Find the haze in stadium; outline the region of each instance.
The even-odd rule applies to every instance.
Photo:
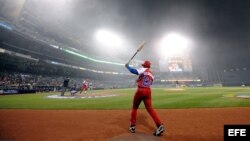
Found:
[[[205,141],[223,141],[223,125],[250,125],[250,119],[250,38],[250,0],[0,0],[0,131],[0,141],[65,141],[84,140],[113,141],[119,138],[123,140],[156,140],[179,141],[192,140]],[[138,114],[138,122],[134,123],[138,108],[142,110]],[[142,100],[144,104],[138,105]]]
[[[173,67],[177,67],[176,70],[183,72],[193,72],[198,74],[214,72],[220,74],[224,71],[233,70],[244,70],[248,68],[249,64],[248,54],[249,50],[248,44],[249,28],[249,14],[246,2],[242,1],[237,2],[229,0],[226,5],[221,2],[205,0],[198,1],[192,0],[188,1],[180,0],[177,2],[170,0],[163,1],[163,0],[154,1],[130,0],[123,1],[111,0],[85,0],[87,1],[76,0],[72,1],[66,0],[51,1],[47,0],[42,1],[36,0],[19,0],[15,2],[6,2],[5,0],[0,2],[2,7],[1,12],[2,21],[1,27],[11,30],[17,30],[47,44],[51,47],[66,53],[76,59],[67,59],[66,63],[61,55],[49,55],[55,58],[48,59],[47,62],[52,62],[57,65],[72,66],[75,68],[83,68],[97,72],[102,72],[103,67],[107,72],[111,72],[124,74],[127,71],[122,67],[133,54],[136,50],[139,43],[146,39],[146,47],[137,55],[132,63],[134,66],[138,66],[144,60],[151,60],[154,71],[166,73],[164,72],[174,71]],[[27,55],[34,60],[39,60],[35,55],[16,52],[23,56]],[[114,65],[114,68],[105,65],[101,68],[96,66],[106,64]],[[17,45],[5,42],[5,46],[17,46]],[[10,5],[14,5],[19,8],[13,10]],[[213,76],[220,80],[223,76]],[[7,50],[10,48],[2,48]]]
[[[148,43],[148,51],[153,52],[149,59],[154,59],[158,63],[157,46],[156,40],[159,40],[163,34],[179,31],[191,36],[192,39],[197,42],[193,57],[197,60],[204,61],[202,64],[209,63],[207,62],[220,63],[215,66],[220,66],[224,64],[213,60],[215,59],[224,62],[227,60],[234,60],[241,56],[245,57],[243,52],[241,55],[234,54],[230,54],[230,50],[234,50],[236,43],[229,43],[237,39],[232,37],[237,35],[242,36],[235,41],[242,46],[247,41],[244,41],[247,34],[243,28],[247,28],[247,20],[244,20],[247,16],[244,11],[240,9],[240,5],[235,7],[233,12],[244,13],[245,17],[238,16],[225,12],[229,9],[234,9],[231,0],[227,6],[219,3],[216,7],[212,4],[207,6],[208,1],[204,0],[199,2],[195,1],[182,1],[178,4],[172,1],[161,1],[157,2],[147,1],[133,1],[129,0],[125,2],[115,1],[109,0],[104,2],[104,1],[95,0],[91,2],[89,1],[70,1],[66,0],[52,1],[38,1],[34,0],[25,2],[25,6],[28,10],[24,12],[33,11],[34,14],[38,14],[41,23],[45,29],[49,27],[58,32],[65,32],[68,37],[84,45],[81,46],[74,46],[74,48],[81,49],[94,56],[105,56],[101,51],[97,51],[101,48],[91,46],[96,44],[96,40],[92,40],[92,36],[103,27],[113,27],[109,28],[114,32],[121,33],[129,39],[122,43],[118,39],[116,44],[123,44],[122,48],[134,49],[142,40],[146,39]],[[117,57],[125,60],[131,55],[127,52]],[[226,50],[222,58],[218,56],[218,50],[222,50],[225,46]],[[83,47],[86,44],[92,47],[90,50]],[[220,14],[215,14],[217,10],[221,10]],[[220,20],[223,15],[229,15],[221,20]],[[102,37],[103,42],[109,40]],[[171,6],[173,8],[169,11],[166,10]],[[207,59],[201,59],[200,55],[206,58]],[[131,4],[134,8],[129,9]],[[208,24],[212,23],[215,28]],[[45,12],[44,9],[45,7],[48,7]],[[111,52],[108,56],[112,57]],[[150,13],[144,12],[150,10]],[[156,6],[159,11],[155,10]],[[136,10],[136,14],[130,14],[135,12]],[[236,63],[240,61],[232,61]],[[223,25],[225,24],[222,23],[232,23]],[[233,26],[235,28],[229,28]]]

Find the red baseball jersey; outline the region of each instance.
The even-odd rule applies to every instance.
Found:
[[[138,87],[146,88],[150,88],[151,84],[152,85],[154,78],[152,72],[151,73],[150,69],[146,68],[139,68],[141,69],[137,69],[139,76],[138,81],[137,79],[137,83]]]
[[[82,86],[83,90],[85,88],[87,88],[88,84],[86,81],[83,81]]]

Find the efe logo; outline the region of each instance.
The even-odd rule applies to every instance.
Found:
[[[228,129],[228,136],[246,136],[246,129]]]
[[[250,141],[250,125],[224,125],[224,141]]]

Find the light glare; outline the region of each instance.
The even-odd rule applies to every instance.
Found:
[[[99,30],[98,32],[97,30],[96,36],[97,40],[104,45],[111,47],[117,47],[121,46],[122,42],[121,38],[117,35],[116,34],[106,30]]]
[[[189,44],[189,40],[182,36],[178,34],[174,33],[171,33],[169,34],[162,39],[161,44],[160,43],[161,48],[160,50],[162,55],[165,57],[169,57],[178,56],[182,55],[185,50],[188,46]]]

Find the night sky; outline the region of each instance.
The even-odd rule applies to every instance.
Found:
[[[190,49],[190,56],[193,60],[193,65],[209,66],[225,68],[229,67],[250,67],[250,25],[250,0],[70,0],[62,0],[66,3],[59,3],[60,1],[55,5],[55,1],[43,0],[45,1],[33,0],[34,2],[30,8],[33,13],[42,14],[45,22],[44,26],[56,26],[55,22],[60,24],[63,28],[69,32],[83,44],[80,48],[87,52],[90,50],[100,56],[111,57],[117,57],[120,59],[125,59],[132,55],[137,45],[146,38],[147,44],[145,48],[137,57],[139,59],[149,59],[157,62],[157,48],[156,43],[166,34],[172,32],[177,32],[182,34],[191,39],[193,43]],[[92,39],[94,31],[100,27],[108,28],[117,31],[125,37],[131,46],[129,54],[127,51],[114,54],[105,53],[93,47],[89,48],[84,45],[93,43]],[[128,47],[125,44],[124,48]]]

